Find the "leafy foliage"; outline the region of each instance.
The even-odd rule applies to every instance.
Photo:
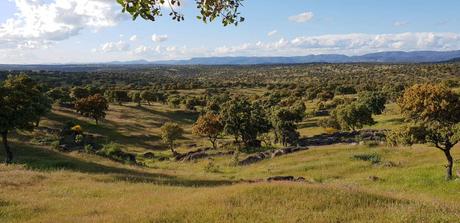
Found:
[[[301,121],[304,117],[306,109],[304,103],[299,103],[291,107],[287,107],[275,108],[272,113],[272,125],[274,129],[275,137],[275,142],[280,141],[285,147],[288,144],[295,144],[298,140],[300,135],[297,131],[297,123]]]
[[[361,103],[353,102],[355,103],[341,105],[337,107],[337,109],[333,111],[332,116],[336,121],[329,121],[327,122],[334,125],[329,127],[337,127],[336,122],[341,129],[346,130],[350,130],[354,131],[362,128],[366,125],[371,125],[376,124],[372,117],[372,113],[369,109],[365,104]]]
[[[425,84],[417,84],[407,89],[398,102],[402,112],[405,116],[407,121],[419,126],[424,131],[410,131],[407,135],[420,134],[424,134],[422,142],[429,142],[444,153],[448,162],[447,169],[446,178],[451,180],[452,176],[453,159],[449,151],[460,141],[460,100],[459,96],[446,87],[441,85]],[[415,138],[422,138],[418,136]]]
[[[217,145],[216,142],[218,138],[222,133],[224,127],[221,121],[220,116],[217,115],[212,113],[207,113],[206,115],[200,116],[192,128],[192,130],[193,134],[201,136],[206,137],[210,140],[214,149],[217,149]]]
[[[6,153],[6,162],[9,163],[12,161],[13,157],[9,147],[7,139],[9,131],[17,129],[26,130],[32,130],[34,126],[33,123],[37,121],[50,110],[51,106],[50,99],[41,92],[39,87],[36,82],[26,75],[19,75],[17,76],[9,76],[5,81],[0,84],[0,131],[5,149]]]
[[[222,121],[224,124],[224,129],[226,133],[234,136],[235,142],[239,142],[240,138],[245,146],[258,146],[257,136],[260,134],[265,133],[269,131],[271,127],[267,115],[258,102],[252,103],[245,97],[236,97],[222,105],[221,112]]]
[[[174,142],[181,137],[184,131],[177,123],[170,122],[166,122],[161,128],[161,137],[164,143],[167,144],[174,155],[177,154],[177,153],[174,148]]]
[[[98,94],[89,97],[78,100],[75,105],[76,110],[83,116],[93,118],[96,122],[97,125],[99,121],[99,120],[104,119],[106,115],[106,111],[107,111],[109,107],[108,102],[102,95]]]
[[[138,107],[139,106],[140,108],[142,99],[141,94],[141,92],[137,91],[130,91],[128,94],[129,98],[130,96],[131,101],[137,103]]]
[[[365,92],[361,92],[358,96],[358,101],[362,103],[367,106],[370,111],[375,115],[379,115],[383,113],[387,100],[386,98],[382,93],[373,91],[371,92],[367,91]]]
[[[174,20],[179,22],[185,20],[185,16],[180,12],[176,10],[182,6],[182,0],[116,0],[123,8],[123,12],[128,12],[134,20],[139,16],[146,20],[156,21],[157,17],[161,16],[165,8],[170,11],[169,16]],[[221,18],[223,26],[226,26],[231,24],[238,25],[238,23],[243,22],[244,18],[240,16],[239,9],[242,4],[243,0],[195,0],[196,6],[200,13],[200,15],[196,17],[206,23],[214,21],[217,18]]]

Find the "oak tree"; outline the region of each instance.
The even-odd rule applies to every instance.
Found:
[[[332,117],[335,118],[341,129],[346,130],[350,130],[355,131],[364,127],[364,125],[371,125],[376,124],[372,117],[372,111],[363,103],[354,102],[350,104],[339,105],[332,113]]]
[[[167,144],[174,156],[178,154],[175,150],[175,146],[174,142],[178,139],[182,137],[184,130],[176,123],[170,122],[166,122],[161,128],[161,137],[164,143]]]
[[[192,128],[192,133],[199,136],[206,137],[207,137],[212,144],[213,148],[217,150],[217,140],[222,133],[224,128],[221,121],[220,116],[213,113],[206,113],[198,118],[198,119]]]
[[[43,115],[50,109],[50,105],[49,101],[46,97],[40,90],[38,84],[26,75],[19,75],[17,76],[9,76],[4,82],[0,84],[0,133],[2,137],[2,140],[6,155],[6,163],[11,163],[13,159],[13,155],[9,146],[8,137],[9,132],[13,130],[33,130],[34,124]]]
[[[95,95],[80,99],[75,103],[75,107],[78,113],[85,117],[89,117],[94,119],[96,123],[97,126],[100,120],[105,118],[106,114],[107,111],[109,107],[108,102],[101,94],[95,94]]]
[[[453,159],[451,153],[451,149],[460,141],[460,100],[459,95],[442,85],[424,84],[417,84],[407,89],[398,101],[401,110],[407,121],[413,125],[418,126],[419,131],[415,131],[419,136],[416,137],[420,142],[433,144],[437,148],[443,152],[447,160],[446,171],[446,179],[452,179]]]

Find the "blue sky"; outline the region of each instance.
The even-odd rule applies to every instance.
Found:
[[[172,21],[166,16],[155,22],[138,20],[133,22],[127,15],[121,15],[119,6],[115,4],[115,0],[1,0],[0,5],[0,63],[75,63],[146,59],[151,61],[169,59],[182,59],[194,57],[219,56],[286,56],[331,53],[341,53],[351,55],[382,51],[399,50],[409,51],[418,50],[460,50],[460,1],[456,0],[288,0],[281,1],[267,0],[245,0],[242,13],[247,20],[236,27],[222,27],[220,23],[204,24],[194,18],[197,14],[193,0],[185,0],[185,6],[180,9],[186,16],[186,21],[179,23]]]

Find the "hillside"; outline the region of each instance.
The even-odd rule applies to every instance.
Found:
[[[77,152],[66,153],[55,151],[33,139],[46,133],[37,130],[32,134],[22,133],[16,136],[12,145],[17,156],[17,164],[9,166],[0,165],[0,217],[6,222],[155,222],[295,222],[307,220],[316,222],[430,222],[435,221],[454,222],[459,220],[460,206],[458,202],[459,181],[444,181],[442,169],[443,157],[435,149],[424,146],[393,148],[378,146],[344,144],[314,147],[307,151],[268,160],[248,166],[232,166],[231,156],[187,162],[163,161],[146,162],[146,167],[123,164],[93,155]],[[188,145],[191,139],[196,142],[195,136],[190,135],[190,116],[161,105],[157,104],[140,109],[133,105],[121,106],[113,105],[107,119],[100,127],[68,110],[56,108],[43,122],[43,127],[60,127],[65,120],[74,120],[81,124],[86,131],[96,134],[103,134],[121,145],[126,150],[142,154],[149,150],[160,156],[164,152],[155,136],[157,130],[151,127],[165,120],[174,120],[185,126],[186,134],[180,145]],[[276,175],[289,175],[306,178],[305,182],[264,182],[265,178]],[[395,125],[395,117],[390,110],[385,114],[377,117],[377,128],[387,128]],[[378,154],[380,160],[374,164],[368,161],[358,160],[352,157],[364,154]],[[300,130],[305,137],[315,132],[314,127],[306,127]],[[454,157],[460,157],[460,150],[455,150]],[[140,122],[140,117],[151,121],[147,123]],[[186,152],[186,146],[179,149]],[[205,145],[207,141],[197,141]],[[213,167],[209,169],[209,163],[213,163]]]

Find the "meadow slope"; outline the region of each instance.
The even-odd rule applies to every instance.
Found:
[[[459,179],[448,182],[444,180],[444,156],[435,149],[424,145],[410,147],[390,148],[384,145],[360,145],[342,144],[327,146],[313,147],[309,150],[263,161],[253,165],[241,167],[232,165],[231,156],[189,162],[159,161],[145,161],[146,166],[135,166],[112,161],[101,157],[80,152],[62,153],[36,142],[36,137],[48,137],[38,130],[32,133],[20,132],[13,136],[12,145],[17,158],[14,165],[0,165],[0,222],[7,222],[456,222],[460,221],[460,183]],[[70,110],[56,108],[42,123],[43,127],[58,127],[68,120],[79,122],[87,132],[104,136],[106,140],[118,143],[126,150],[140,155],[147,151],[152,151],[158,156],[167,156],[168,152],[158,139],[158,127],[167,120],[174,120],[184,126],[186,134],[180,141],[180,151],[188,151],[187,144],[196,142],[199,146],[209,146],[208,142],[191,134],[190,129],[197,114],[172,109],[158,104],[139,108],[132,105],[119,106],[112,105],[106,121],[99,127],[91,121],[77,116]],[[375,118],[378,122],[375,128],[390,128],[400,124],[400,118],[391,111]],[[305,182],[264,182],[268,176],[289,175],[306,178]],[[303,124],[302,135],[307,136],[323,131],[312,122]],[[356,159],[357,154],[378,157],[378,162]],[[458,147],[454,149],[455,167],[460,164],[460,152]],[[5,156],[1,150],[0,159]]]

